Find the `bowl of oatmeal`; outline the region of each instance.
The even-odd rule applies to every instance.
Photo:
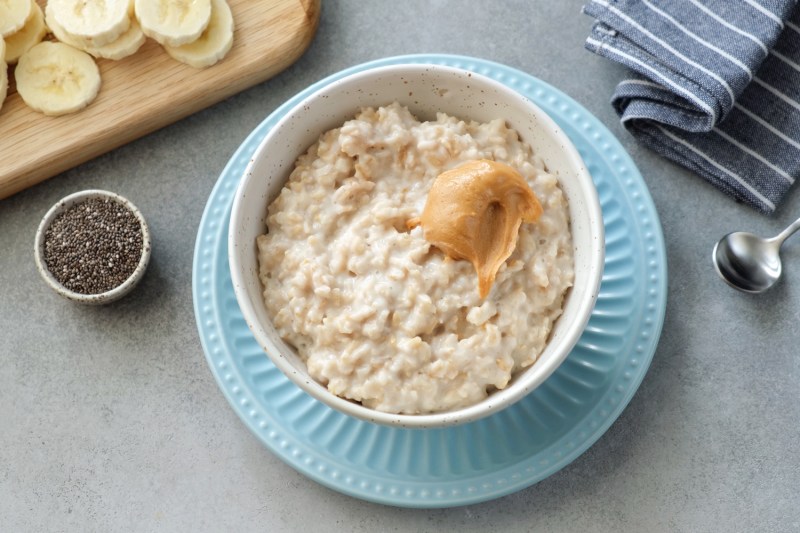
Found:
[[[371,422],[407,427],[440,427],[473,421],[507,407],[535,389],[563,362],[579,338],[593,309],[603,269],[604,239],[601,209],[590,174],[566,135],[537,105],[502,84],[466,70],[434,65],[397,65],[371,69],[335,81],[305,99],[285,115],[259,145],[234,196],[229,233],[229,259],[236,298],[252,333],[272,362],[303,390],[336,410]]]

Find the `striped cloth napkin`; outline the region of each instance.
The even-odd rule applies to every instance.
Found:
[[[586,42],[586,49],[630,67],[635,74],[617,86],[612,102],[624,125],[635,137],[660,154],[694,171],[731,196],[765,213],[772,213],[800,174],[800,9],[795,9],[798,0],[592,0],[583,11],[597,20]]]

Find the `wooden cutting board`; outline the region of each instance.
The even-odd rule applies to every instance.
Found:
[[[10,82],[9,93],[0,111],[0,199],[6,197],[186,116],[267,79],[290,65],[306,50],[316,30],[321,0],[228,0],[235,19],[234,46],[222,61],[207,69],[195,69],[171,59],[156,42],[149,39],[136,54],[120,61],[98,60],[102,81],[101,91],[95,101],[82,111],[59,117],[48,117],[28,109],[14,89],[13,66],[9,67]],[[43,8],[46,0],[38,0]]]

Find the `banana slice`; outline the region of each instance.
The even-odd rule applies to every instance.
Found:
[[[25,24],[31,14],[31,0],[0,0],[0,36],[5,38],[21,29]]]
[[[103,46],[91,46],[65,31],[58,23],[55,19],[49,5],[45,8],[47,25],[58,40],[71,46],[87,52],[95,57],[118,60],[133,54],[143,45],[146,39],[138,23],[135,19],[131,20],[131,24],[128,30],[120,36],[117,40]]]
[[[31,0],[32,6],[32,15],[21,29],[7,38],[6,40],[5,63],[12,64],[16,63],[20,56],[32,47],[42,41],[47,32],[42,12],[35,0]]]
[[[234,20],[229,6],[225,0],[211,0],[211,15],[208,27],[196,41],[177,47],[164,46],[165,50],[170,56],[179,61],[196,68],[208,67],[216,63],[224,57],[232,47],[233,41]]]
[[[45,19],[46,25],[54,36],[60,41],[79,50],[84,50],[85,44],[80,39],[67,33],[63,28],[56,20],[52,9],[52,5],[49,1],[45,8]]]
[[[166,46],[177,47],[197,40],[205,30],[209,23],[211,15],[211,0],[135,0],[135,12],[144,33],[161,44]]]
[[[36,45],[20,57],[15,72],[17,91],[28,106],[46,115],[56,116],[78,111],[92,102],[99,92],[101,81],[99,70],[93,58],[86,53],[63,43],[45,41]]]
[[[146,42],[146,37],[142,31],[137,21],[135,19],[131,21],[130,28],[116,40],[106,45],[98,47],[84,47],[85,51],[94,56],[114,60],[119,60],[134,54]]]
[[[49,0],[46,9],[52,8],[53,18],[63,30],[87,46],[99,47],[111,43],[121,36],[130,27],[129,6],[129,0]]]

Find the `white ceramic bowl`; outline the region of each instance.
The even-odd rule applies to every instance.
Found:
[[[309,96],[286,114],[261,142],[245,172],[234,198],[229,233],[229,259],[235,294],[244,316],[257,341],[278,368],[310,395],[339,411],[372,422],[407,427],[441,427],[475,420],[507,407],[535,389],[563,362],[579,338],[594,307],[604,264],[604,237],[601,209],[593,182],[574,146],[553,120],[531,101],[493,80],[464,70],[434,65],[396,65],[367,70],[336,81]],[[360,107],[386,105],[395,101],[405,105],[420,119],[433,119],[438,111],[457,117],[485,122],[502,117],[543,158],[549,171],[557,176],[568,199],[575,252],[575,283],[565,299],[563,315],[556,322],[548,344],[536,363],[513,379],[509,386],[474,405],[453,411],[421,415],[401,415],[379,412],[336,396],[310,377],[303,361],[276,333],[262,298],[262,286],[258,277],[256,237],[265,232],[267,205],[279,194],[297,159],[323,132],[339,126],[356,114]]]
[[[37,268],[45,282],[60,295],[68,299],[81,304],[96,305],[108,304],[121,298],[129,293],[141,280],[148,266],[151,253],[151,245],[149,229],[141,212],[127,199],[113,192],[95,189],[90,189],[74,193],[62,199],[50,208],[41,221],[35,237],[35,257]],[[95,294],[84,294],[73,291],[60,284],[48,269],[44,259],[44,236],[47,229],[57,216],[74,205],[92,198],[100,198],[113,200],[124,206],[132,212],[139,221],[142,233],[142,255],[133,273],[120,285],[106,292]]]

